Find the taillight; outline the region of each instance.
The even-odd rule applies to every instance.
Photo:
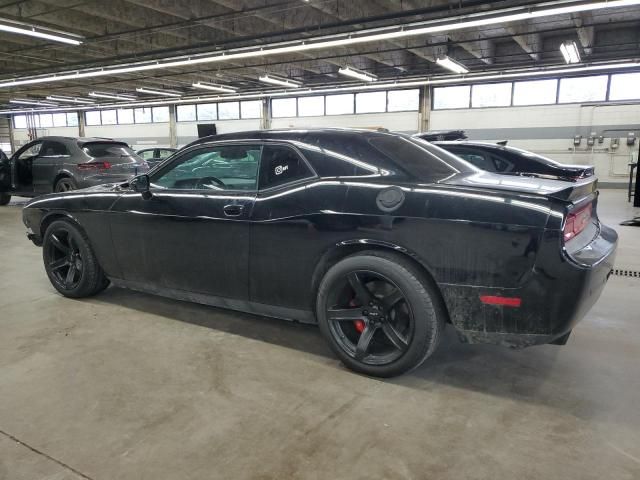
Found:
[[[573,238],[583,231],[586,228],[590,221],[592,216],[592,205],[591,203],[574,212],[570,212],[566,219],[563,234],[565,242]]]
[[[108,162],[104,161],[100,162],[95,162],[78,164],[77,166],[79,170],[85,170],[83,171],[92,170],[103,170],[110,169],[112,165]]]

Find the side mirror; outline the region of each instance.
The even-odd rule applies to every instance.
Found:
[[[134,178],[131,182],[131,185],[136,192],[142,193],[142,197],[146,200],[150,199],[152,195],[150,191],[150,184],[149,175],[144,174]]]

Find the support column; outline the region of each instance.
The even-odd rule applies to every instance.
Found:
[[[13,116],[9,116],[8,119],[9,134],[9,138],[11,149],[11,154],[15,153],[17,149],[17,146],[15,142],[15,138],[13,126]],[[7,155],[10,156],[12,155]]]
[[[262,110],[261,125],[261,129],[271,129],[271,119],[272,121],[271,112],[271,103],[270,98],[267,97],[262,99]]]
[[[419,113],[419,132],[425,132],[429,130],[430,124],[431,102],[431,87],[425,84],[420,90]]]
[[[82,111],[77,111],[76,113],[78,117],[78,136],[81,137],[85,137],[85,119],[84,115]]]
[[[177,108],[175,104],[171,104],[173,105],[169,105],[169,128],[170,148],[177,148],[178,141],[177,140]]]

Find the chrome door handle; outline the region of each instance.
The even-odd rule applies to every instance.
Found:
[[[226,216],[239,216],[243,212],[244,206],[244,205],[231,204],[223,207],[223,210]]]

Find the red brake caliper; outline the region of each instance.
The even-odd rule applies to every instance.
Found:
[[[364,320],[360,319],[354,321],[354,325],[356,330],[361,334],[364,330],[366,325],[365,324]],[[352,299],[349,304],[352,308],[356,306],[354,299]]]

